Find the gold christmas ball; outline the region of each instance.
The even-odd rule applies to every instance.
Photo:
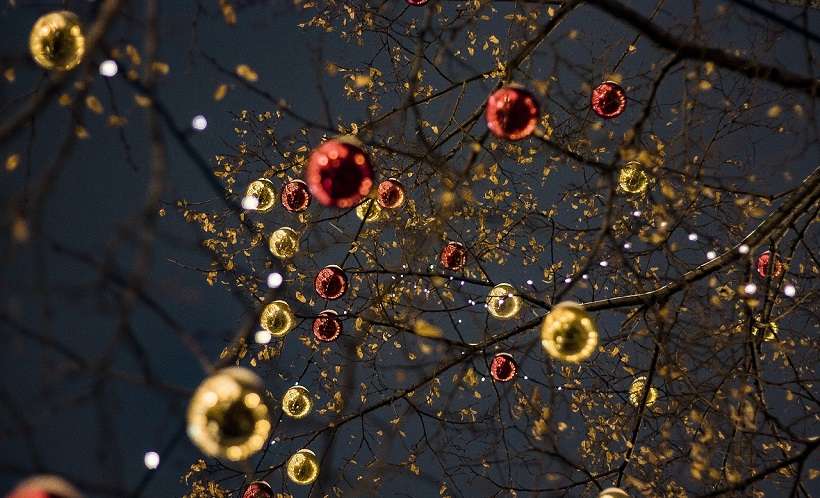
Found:
[[[598,335],[594,321],[579,304],[570,302],[563,302],[556,305],[546,316],[542,324],[541,333],[542,346],[552,358],[574,363],[583,361],[593,353],[598,341]]]
[[[55,11],[42,16],[35,23],[30,34],[29,45],[32,56],[36,63],[47,70],[71,70],[81,62],[85,51],[85,39],[79,19],[75,14],[69,11]]]
[[[775,341],[777,337],[779,331],[779,327],[777,323],[773,321],[766,323],[760,322],[758,320],[752,328],[752,332],[754,336],[762,335],[764,341],[768,342]]]
[[[640,376],[635,378],[629,389],[629,401],[634,406],[639,406],[641,401],[647,380],[645,376]],[[654,387],[650,387],[647,395],[645,407],[651,407],[656,402],[658,395],[658,390]]]
[[[299,251],[299,237],[296,231],[288,227],[282,227],[272,233],[269,239],[269,250],[274,256],[280,259],[288,259],[293,257]]]
[[[356,214],[359,219],[367,222],[372,222],[377,221],[381,218],[382,212],[382,207],[372,199],[368,198],[356,207]],[[367,219],[365,220],[365,214],[367,214]]]
[[[290,307],[287,302],[280,300],[276,300],[266,305],[261,314],[260,319],[260,323],[261,327],[270,333],[273,337],[283,337],[295,326],[295,317]]]
[[[626,492],[620,488],[615,487],[611,487],[603,490],[598,496],[598,498],[630,498]]]
[[[232,367],[220,370],[204,380],[193,394],[187,411],[187,432],[193,443],[204,453],[210,456],[236,461],[245,460],[263,448],[271,430],[268,408],[264,401],[264,386],[260,378],[249,369],[242,367]]]
[[[649,183],[649,177],[640,162],[636,161],[630,161],[620,168],[618,179],[619,186],[622,191],[629,194],[642,194],[647,190]]]
[[[317,479],[319,472],[319,463],[317,458],[311,450],[307,449],[301,449],[290,457],[287,463],[286,470],[288,478],[294,483],[300,485],[308,485],[312,483]]]
[[[265,178],[261,178],[251,182],[246,189],[245,196],[246,199],[255,199],[255,201],[251,201],[250,205],[246,205],[243,199],[243,208],[253,210],[263,213],[269,212],[275,206],[276,194],[273,183],[269,180]]]
[[[301,419],[307,416],[312,411],[313,402],[309,392],[305,387],[297,385],[292,387],[287,390],[282,399],[282,411],[288,416],[295,419]]]
[[[492,288],[489,293],[487,299],[487,308],[489,313],[494,317],[500,319],[509,319],[513,318],[519,313],[522,303],[522,299],[513,286],[508,283],[501,283]]]

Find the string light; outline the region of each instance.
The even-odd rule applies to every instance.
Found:
[[[739,253],[744,255],[749,253],[750,249],[750,247],[749,246],[745,244],[741,244],[738,248],[738,251]]]
[[[793,284],[788,284],[784,286],[784,290],[783,291],[786,296],[790,297],[794,297],[796,294],[796,288]]]
[[[712,260],[716,258],[717,257],[717,253],[715,251],[711,250],[706,253],[707,259]]]
[[[279,288],[283,282],[283,278],[281,274],[277,272],[273,272],[268,275],[267,280],[267,286],[272,289]]]
[[[159,454],[153,451],[150,451],[144,454],[144,463],[145,467],[151,470],[158,468],[160,462],[160,458]]]
[[[114,77],[118,72],[118,66],[115,60],[107,59],[100,63],[99,68],[99,74],[105,77]]]
[[[698,240],[698,234],[694,233],[690,233],[688,236],[688,240],[693,242]]]
[[[202,131],[206,129],[208,124],[206,117],[202,115],[197,115],[192,118],[191,125],[193,129],[198,131]]]

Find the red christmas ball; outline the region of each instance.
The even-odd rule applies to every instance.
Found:
[[[81,493],[73,486],[59,476],[49,475],[39,475],[27,479],[18,484],[7,496],[7,498],[82,498]]]
[[[767,250],[760,255],[757,260],[757,271],[761,278],[765,278],[767,277],[772,255],[771,251]],[[776,255],[774,257],[774,261],[772,269],[772,278],[778,278],[783,275],[785,269],[783,264]]]
[[[511,354],[507,353],[497,353],[493,358],[490,368],[490,372],[493,378],[494,379],[499,382],[507,382],[513,379],[517,372],[518,368]]]
[[[309,207],[311,200],[311,195],[306,183],[300,180],[293,180],[284,185],[281,195],[281,201],[286,210],[290,212],[300,212],[305,210]]]
[[[273,498],[274,494],[272,488],[267,482],[263,481],[255,481],[250,483],[243,493],[242,498]]]
[[[456,271],[460,270],[466,262],[467,252],[463,245],[458,242],[451,241],[442,249],[440,256],[440,262],[443,267],[449,270]]]
[[[319,316],[314,319],[312,327],[313,333],[316,339],[323,342],[331,342],[337,339],[343,330],[343,325],[341,320],[336,312],[332,310],[325,310],[320,313]]]
[[[416,6],[422,6],[426,4],[430,0],[406,0],[406,1],[409,5]]]
[[[540,111],[539,106],[534,96],[525,89],[514,86],[505,86],[491,94],[487,102],[486,114],[487,126],[492,133],[501,138],[514,141],[525,138],[532,134],[538,123]]]
[[[369,193],[373,184],[373,171],[371,163],[366,153],[362,150],[361,145],[357,140],[351,137],[343,137],[327,141],[315,149],[311,154],[305,173],[306,182],[311,192],[322,205],[343,208],[348,208],[354,206],[365,196]]]
[[[591,95],[591,106],[594,112],[599,116],[603,118],[608,119],[616,117],[623,113],[627,104],[626,93],[622,87],[616,83],[611,81],[606,81],[597,86],[593,91]]]
[[[340,298],[346,292],[348,284],[347,277],[344,271],[339,267],[335,265],[325,266],[316,276],[314,283],[315,290],[318,295],[324,299],[333,300]]]
[[[390,178],[381,182],[378,187],[378,194],[377,201],[382,208],[394,209],[402,206],[405,200],[405,190],[402,184],[394,178]]]

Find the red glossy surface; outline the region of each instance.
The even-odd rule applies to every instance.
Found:
[[[315,291],[321,297],[325,299],[332,300],[340,298],[346,292],[348,284],[346,275],[342,269],[337,266],[332,265],[323,268],[316,276],[314,282]]]
[[[242,496],[242,498],[273,498],[274,494],[272,489],[269,484],[263,481],[256,481],[249,484]]]
[[[382,208],[394,209],[403,205],[405,198],[405,190],[402,184],[398,180],[391,178],[381,182],[378,187],[378,194],[377,201]]]
[[[330,310],[324,310],[319,316],[314,319],[312,327],[313,333],[316,339],[323,342],[330,342],[336,340],[343,330],[343,325],[337,314]]]
[[[300,212],[305,210],[309,207],[311,200],[311,195],[308,187],[306,183],[300,180],[294,180],[287,183],[283,188],[281,195],[281,201],[284,208],[291,212]]]
[[[608,119],[616,117],[623,113],[626,108],[627,103],[626,94],[622,87],[616,83],[608,81],[597,86],[593,91],[591,95],[591,106],[593,110],[598,116]]]
[[[445,268],[454,271],[460,270],[466,262],[467,252],[462,244],[458,242],[449,242],[442,250],[440,257],[440,263]]]
[[[369,193],[373,185],[373,169],[367,154],[350,140],[333,139],[327,141],[315,149],[311,154],[305,174],[305,179],[311,193],[322,205],[342,208],[348,208],[354,206],[365,196]]]
[[[533,95],[525,89],[512,86],[508,86],[500,89],[491,94],[487,102],[486,114],[487,126],[492,133],[501,138],[514,141],[525,138],[532,134],[538,123],[540,111],[538,104]]]
[[[766,278],[768,274],[772,255],[770,251],[766,251],[760,255],[757,260],[757,271],[761,278]],[[783,264],[776,255],[775,257],[772,269],[772,278],[779,278],[783,274],[785,269]]]
[[[512,380],[516,375],[518,368],[512,356],[508,353],[497,353],[493,358],[490,368],[490,373],[495,380],[499,382],[506,382]]]

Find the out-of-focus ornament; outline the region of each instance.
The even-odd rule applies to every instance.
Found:
[[[301,180],[292,180],[284,185],[281,195],[281,200],[283,207],[290,212],[301,212],[305,210],[309,207],[311,200],[311,195],[307,184]]]
[[[301,449],[290,457],[286,466],[286,472],[289,479],[294,483],[300,485],[308,485],[312,483],[317,479],[319,472],[319,463],[317,458],[311,450],[307,449]]]
[[[274,231],[269,238],[269,250],[274,256],[280,259],[288,259],[293,257],[298,252],[299,246],[299,237],[295,230],[288,227],[283,227]]]
[[[441,252],[439,260],[442,266],[447,269],[453,271],[458,271],[466,264],[467,252],[464,246],[458,242],[452,241],[447,243]]]
[[[647,190],[649,183],[649,178],[640,162],[636,161],[629,161],[619,169],[618,183],[621,190],[626,193],[631,194],[643,194]]]
[[[626,93],[622,87],[616,83],[611,81],[605,81],[599,85],[592,91],[591,98],[591,106],[594,112],[599,116],[606,119],[614,118],[623,113],[626,108],[627,102]]]
[[[395,209],[400,207],[404,204],[406,193],[402,184],[396,178],[390,178],[383,181],[378,185],[377,194],[378,192],[377,201],[381,207],[389,209]]]
[[[487,102],[486,114],[487,126],[492,133],[500,138],[513,141],[520,140],[532,134],[538,123],[540,112],[538,103],[533,95],[525,89],[515,85],[500,88],[491,94]]]
[[[511,354],[505,352],[501,352],[494,355],[493,359],[490,366],[490,372],[493,379],[499,382],[507,382],[512,380],[517,373],[518,367]]]
[[[767,342],[776,341],[779,330],[779,327],[777,323],[773,321],[766,323],[760,321],[756,321],[752,328],[753,335],[757,336],[762,334],[763,340]]]
[[[373,169],[369,158],[362,148],[362,144],[354,136],[345,136],[326,141],[312,152],[305,173],[306,182],[311,192],[322,205],[343,208],[349,208],[355,205],[370,192],[373,182]]]
[[[257,200],[257,204],[254,210],[264,213],[268,212],[274,207],[276,195],[274,186],[272,182],[264,177],[251,182],[248,186],[245,193],[245,198],[254,198]]]
[[[406,0],[407,3],[412,6],[422,6],[428,3],[429,0]]]
[[[379,220],[382,214],[382,209],[379,203],[374,201],[373,199],[366,199],[357,206],[355,211],[358,218],[367,222],[373,222]]]
[[[341,320],[338,316],[338,313],[333,310],[325,310],[320,313],[319,316],[314,319],[312,327],[313,333],[316,339],[323,342],[331,342],[337,339],[343,330],[343,325]]]
[[[236,461],[245,460],[263,448],[271,430],[268,408],[263,399],[264,393],[264,386],[260,378],[249,369],[242,367],[230,367],[218,371],[203,381],[194,393],[188,407],[187,418],[187,432],[193,443],[204,453],[210,456]]]
[[[313,406],[313,402],[309,392],[304,386],[296,385],[288,389],[285,393],[282,399],[282,411],[288,416],[295,419],[301,419],[307,416],[311,411]]]
[[[324,299],[333,300],[340,298],[346,291],[348,286],[348,282],[346,274],[339,266],[333,265],[329,265],[319,271],[315,278],[314,283],[315,290],[318,295]]]
[[[242,498],[273,498],[274,494],[272,488],[267,482],[263,481],[254,481],[249,484],[243,493]]]
[[[513,318],[519,313],[522,303],[522,299],[513,286],[508,283],[501,283],[492,288],[489,293],[487,299],[487,308],[489,313],[494,317],[500,319],[509,319]]]
[[[29,45],[32,56],[36,63],[47,70],[71,70],[81,62],[85,52],[85,39],[79,19],[72,11],[56,11],[44,15],[35,22],[29,37]]]
[[[643,376],[639,376],[634,379],[629,390],[629,401],[634,406],[639,406],[641,401],[646,384],[647,377]],[[654,404],[658,396],[658,392],[656,388],[650,386],[647,395],[645,406],[650,407]]]
[[[295,318],[288,303],[281,300],[275,300],[266,305],[260,316],[260,323],[261,327],[275,337],[282,337],[289,333],[294,326],[295,322]]]
[[[630,498],[629,496],[623,489],[615,487],[611,487],[603,490],[598,496],[598,498]]]
[[[552,310],[546,316],[542,324],[541,333],[542,346],[551,357],[568,362],[576,363],[585,360],[593,353],[598,342],[598,334],[594,321],[579,304],[571,302],[563,302],[554,306]]]
[[[37,475],[26,479],[19,483],[7,496],[7,498],[82,498],[81,494],[77,489],[64,479],[58,476],[52,475]]]
[[[761,278],[767,278],[772,256],[771,251],[767,250],[759,255],[757,262],[757,271]],[[778,278],[782,276],[785,270],[785,266],[775,254],[771,274],[772,278]]]

